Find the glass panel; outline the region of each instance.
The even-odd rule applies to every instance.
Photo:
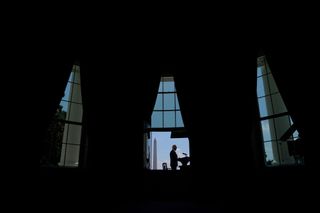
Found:
[[[269,115],[267,109],[267,107],[266,100],[270,100],[270,97],[262,97],[264,98],[260,98],[258,99],[259,105],[260,117],[264,117]]]
[[[268,165],[272,165],[272,161],[274,160],[273,150],[272,143],[274,142],[268,141],[270,142],[265,142],[264,144],[265,156],[266,164]]]
[[[70,105],[70,109],[69,111],[70,115],[68,119],[70,121],[78,122],[82,122],[82,105],[80,104],[71,103]]]
[[[299,134],[297,130],[293,133],[293,137],[296,138],[300,137],[299,136]]]
[[[71,93],[72,96],[71,101],[77,103],[82,103],[81,94],[81,89],[79,84],[73,84],[73,89]]]
[[[271,136],[270,129],[269,120],[264,120],[262,121],[261,122],[261,126],[262,130],[263,138],[264,141],[268,141],[271,140]]]
[[[163,94],[164,96],[164,110],[173,110],[174,108],[174,93],[170,94]]]
[[[290,128],[290,125],[288,116],[283,116],[281,117],[276,118],[274,119],[275,129],[276,127],[277,140],[281,138],[286,131]]]
[[[66,144],[62,144],[61,153],[59,165],[62,166],[64,166],[65,153],[66,149]]]
[[[155,105],[154,110],[162,110],[163,109],[162,104],[162,97],[163,99],[162,94],[158,94],[157,97]]]
[[[66,157],[65,166],[68,166],[77,167],[78,165],[79,158],[80,146],[76,145],[67,145]]]
[[[78,66],[76,66],[76,71],[74,73],[74,83],[80,84],[80,67]]]
[[[260,65],[258,68],[257,66],[257,77],[261,76],[262,74],[262,69]]]
[[[74,72],[72,71],[69,78],[68,82],[73,82],[74,78],[73,79],[74,75]]]
[[[160,82],[159,87],[158,93],[159,92],[163,92],[163,82]]]
[[[67,143],[78,144],[80,144],[81,140],[81,131],[82,127],[81,125],[69,124],[68,140]]]
[[[61,107],[62,105],[62,110],[64,113],[68,112],[69,106],[69,102],[63,101],[61,101],[60,104]]]
[[[176,124],[177,126],[175,127],[184,127],[184,123],[183,122],[181,111],[176,111]]]
[[[265,58],[265,63],[266,71],[267,75],[269,73],[271,73],[271,71],[267,61],[266,60]]]
[[[62,99],[63,100],[69,101],[70,100],[70,96],[71,84],[72,83],[68,82],[66,88],[64,92],[64,95]]]
[[[264,75],[268,72],[266,72],[266,68],[263,64],[263,66],[261,66],[262,75]]]
[[[271,73],[267,75],[269,84],[270,92],[270,94],[276,93],[278,92],[278,88],[274,79]]]
[[[260,76],[257,80],[257,95],[258,97],[265,96],[264,85],[262,76],[261,78]]]
[[[166,81],[168,82],[163,82],[164,88],[163,87],[164,91],[165,92],[174,92],[175,91],[174,82],[172,81]]]
[[[274,119],[268,119],[270,132],[271,140],[274,140],[274,142],[277,138],[276,137],[275,124]]]
[[[152,114],[152,118],[151,125],[152,127],[157,128],[163,127],[163,123],[162,112],[158,112],[154,111]]]
[[[180,110],[180,107],[179,102],[177,97],[177,93],[175,93],[175,108],[176,110]]]
[[[164,127],[175,127],[175,111],[170,111],[168,112],[164,112]]]
[[[64,125],[63,134],[63,143],[67,143],[67,138],[69,127],[70,124],[66,124]]]
[[[276,94],[275,94],[271,96],[272,100],[273,107],[274,111],[274,114],[283,113],[283,112],[287,112],[287,110],[282,98],[280,94],[278,93]]]

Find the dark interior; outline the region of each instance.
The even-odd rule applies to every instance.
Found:
[[[89,48],[85,48],[80,58],[79,52],[63,48],[47,61],[46,74],[39,77],[43,83],[41,90],[46,95],[43,100],[40,117],[43,124],[38,127],[40,148],[47,127],[61,99],[73,63],[80,63],[84,113],[84,134],[86,139],[82,143],[79,168],[40,168],[40,203],[45,204],[42,210],[53,207],[58,209],[63,206],[80,209],[87,208],[93,211],[101,209],[107,212],[111,209],[115,212],[243,212],[306,212],[315,207],[310,190],[315,189],[319,181],[316,174],[318,166],[318,132],[314,123],[319,110],[317,101],[318,95],[315,70],[318,66],[313,55],[308,50],[308,45],[295,45],[288,42],[276,46],[269,44],[256,45],[247,38],[219,43],[202,42],[157,51],[157,47],[144,44],[142,48],[138,42],[124,42],[109,45],[95,41]],[[182,113],[190,142],[191,170],[185,171],[149,171],[143,169],[142,147],[143,121],[150,119],[161,75],[168,73],[174,76]],[[262,54],[266,56],[274,76],[289,112],[305,144],[305,166],[285,166],[273,168],[265,167],[260,127],[256,88],[257,57]]]

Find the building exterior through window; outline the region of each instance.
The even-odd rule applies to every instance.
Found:
[[[79,158],[81,138],[82,124],[82,116],[83,112],[81,91],[80,72],[80,65],[74,65],[71,72],[65,91],[64,96],[61,101],[47,132],[44,149],[42,152],[40,159],[40,166],[49,166],[72,167],[78,167],[79,163]]]
[[[160,82],[157,96],[151,119],[151,123],[146,123],[145,130],[146,128],[144,149],[145,163],[145,168],[155,170],[170,169],[170,159],[169,154],[173,144],[177,145],[178,149],[177,150],[178,157],[183,158],[189,158],[189,140],[186,135],[176,90],[173,76],[162,76]],[[179,163],[178,169],[184,168],[181,162]]]
[[[292,165],[299,164],[303,164],[303,157],[295,152],[294,146],[299,136],[298,131],[293,129],[294,128],[293,123],[285,104],[282,98],[267,62],[265,57],[263,56],[258,58],[257,63],[257,93],[260,115],[260,120],[264,144],[265,158],[265,162],[267,166]],[[284,137],[285,135],[289,136]]]

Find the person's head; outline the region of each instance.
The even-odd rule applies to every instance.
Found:
[[[177,148],[177,146],[175,145],[173,145],[172,148],[175,152]]]

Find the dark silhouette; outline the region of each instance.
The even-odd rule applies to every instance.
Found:
[[[189,168],[188,164],[190,160],[190,156],[189,158],[188,155],[186,153],[182,153],[184,156],[185,154],[185,157],[179,158],[178,157],[178,161],[180,161],[182,165],[178,167],[180,167],[180,170],[184,170]]]
[[[170,166],[172,170],[176,170],[178,165],[178,157],[176,153],[177,146],[175,144],[174,146],[173,144],[172,149],[170,153]]]

